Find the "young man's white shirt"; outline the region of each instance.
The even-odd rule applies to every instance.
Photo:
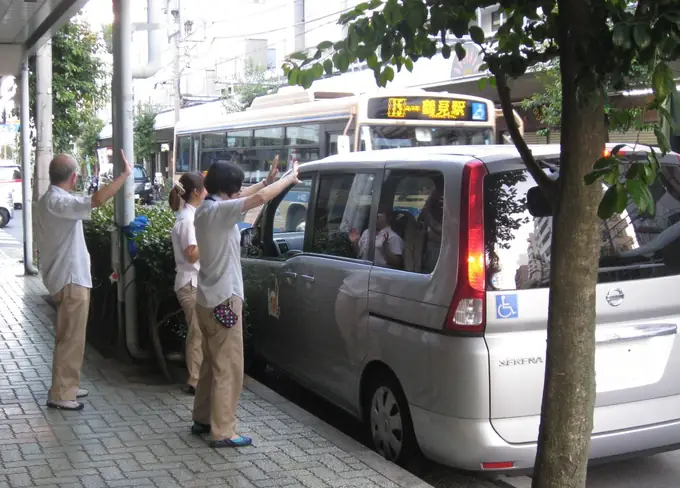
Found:
[[[45,285],[49,293],[53,296],[60,292],[66,285],[73,284],[92,289],[92,284],[90,264],[90,256],[85,242],[82,221],[91,219],[92,211],[91,196],[76,196],[52,184],[39,201],[37,211],[37,236],[41,274]]]
[[[197,242],[200,250],[200,268],[198,276],[197,297],[197,304],[207,308],[214,308],[233,296],[244,299],[243,280],[241,262],[240,232],[237,224],[241,218],[244,198],[229,200],[223,200],[216,196],[207,197],[196,211],[194,222]]]
[[[401,237],[389,226],[379,230],[375,237],[375,246],[374,265],[382,267],[388,267],[387,260],[384,244],[386,239],[388,248],[393,255],[402,256],[404,248],[404,243]],[[366,260],[370,241],[369,228],[363,232],[359,241],[359,257]]]
[[[190,263],[185,254],[185,250],[189,247],[197,244],[194,222],[195,216],[196,208],[186,203],[183,209],[177,214],[175,224],[172,230],[172,240],[174,257],[176,265],[176,275],[175,279],[174,290],[177,291],[189,284],[195,287],[197,286],[197,280],[200,267],[199,262]]]

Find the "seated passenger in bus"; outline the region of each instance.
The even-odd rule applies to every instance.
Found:
[[[403,269],[403,259],[404,243],[402,238],[391,228],[390,224],[392,216],[392,208],[382,207],[378,212],[376,223],[375,248],[374,265],[382,267],[387,267],[397,269]],[[354,251],[358,259],[367,259],[369,245],[370,243],[369,229],[367,229],[359,236],[357,229],[353,229],[350,233],[350,239]]]

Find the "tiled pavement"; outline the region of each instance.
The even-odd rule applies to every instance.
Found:
[[[123,366],[103,358],[91,349],[87,349],[82,386],[91,390],[83,412],[60,412],[44,408],[49,383],[53,342],[52,311],[42,298],[45,291],[39,278],[18,277],[22,270],[14,255],[11,263],[6,260],[9,256],[0,256],[0,488],[32,486],[45,487],[219,487],[383,487],[425,488],[429,485],[384,460],[374,453],[252,380],[248,379],[238,411],[240,431],[254,437],[254,447],[241,450],[211,450],[202,439],[189,435],[192,399],[179,392],[177,386],[143,384],[129,379]]]

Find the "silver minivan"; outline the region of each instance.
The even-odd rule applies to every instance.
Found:
[[[300,183],[262,209],[252,228],[243,231],[242,252],[253,352],[257,357],[366,422],[377,452],[398,463],[419,451],[434,461],[469,470],[504,471],[530,469],[534,463],[542,400],[550,272],[551,217],[527,207],[536,187],[513,145],[416,148],[345,154],[301,166]],[[680,160],[675,152],[663,157],[663,170],[651,190],[656,202],[656,215],[640,214],[632,204],[623,213],[603,222],[599,280],[597,287],[597,402],[590,455],[599,458],[669,449],[680,443],[680,344],[676,343],[680,309]],[[548,172],[559,171],[559,145],[532,146],[532,150]],[[644,150],[625,147],[621,153],[630,160],[645,157]]]

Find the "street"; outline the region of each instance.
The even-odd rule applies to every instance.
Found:
[[[677,488],[680,477],[680,451],[622,461],[593,467],[589,470],[587,488],[637,488],[641,486],[648,488]],[[366,444],[366,439],[361,425],[345,413],[289,380],[280,377],[274,372],[270,370],[255,378],[279,394],[362,443]],[[436,488],[490,488],[497,486],[487,478],[426,462],[412,469],[413,473]],[[16,211],[15,215],[6,228],[0,230],[0,254],[8,254],[20,260],[23,233],[22,228],[22,211]],[[530,481],[526,477],[511,479],[511,483],[519,488],[530,488]]]

